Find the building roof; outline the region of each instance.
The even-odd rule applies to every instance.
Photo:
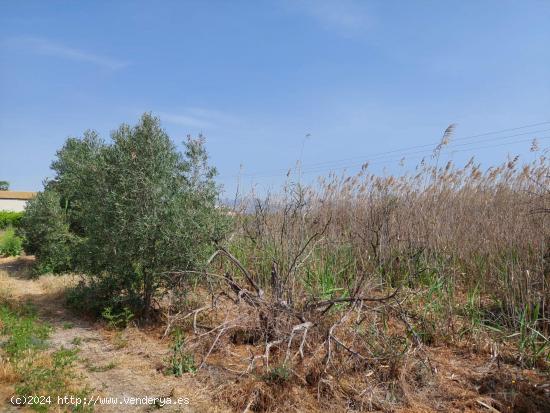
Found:
[[[0,191],[0,199],[4,199],[25,200],[29,200],[35,197],[36,196],[36,192],[32,192],[10,191]]]

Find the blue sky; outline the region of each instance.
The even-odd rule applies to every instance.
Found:
[[[336,166],[356,170],[358,165],[380,152],[397,151],[372,163],[373,170],[400,172],[397,159],[406,152],[403,148],[437,142],[449,123],[457,123],[456,138],[550,121],[550,1],[291,1],[0,1],[0,178],[11,182],[13,190],[38,190],[43,179],[51,174],[49,164],[67,136],[80,136],[85,129],[95,129],[105,137],[122,122],[135,123],[143,111],[153,111],[174,140],[181,143],[187,134],[207,136],[207,147],[229,197],[233,193],[242,164],[242,186],[257,184],[260,189],[278,186],[286,176],[284,171],[302,157],[304,179],[312,179]],[[473,154],[486,165],[502,160],[510,153],[530,158],[528,138],[550,136],[550,123],[466,140],[446,155],[460,163]],[[415,165],[422,153],[406,156],[406,168]],[[540,144],[547,147],[550,140],[541,139]]]

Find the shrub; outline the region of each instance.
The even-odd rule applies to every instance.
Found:
[[[21,221],[24,214],[23,212],[5,211],[0,211],[0,229],[4,229],[10,226],[14,227],[18,227],[19,226]]]
[[[263,380],[269,383],[278,384],[283,384],[289,380],[291,371],[286,365],[282,365],[274,368],[270,370],[265,374],[263,376]]]
[[[197,369],[194,357],[192,353],[187,352],[185,348],[183,336],[180,330],[176,329],[174,336],[174,341],[172,349],[172,355],[170,361],[170,373],[177,377],[181,377],[185,373],[195,373]]]
[[[11,227],[9,227],[4,234],[0,236],[0,255],[11,256],[15,256],[20,255],[23,250],[22,245],[23,241],[20,237],[16,235],[15,230]]]
[[[203,138],[187,140],[185,154],[181,154],[161,127],[158,119],[146,113],[136,127],[122,125],[112,136],[113,144],[106,144],[93,132],[86,132],[82,139],[69,138],[51,166],[56,175],[39,198],[44,204],[42,211],[31,203],[26,228],[33,236],[32,217],[38,216],[36,221],[49,227],[38,234],[59,234],[53,239],[45,236],[46,244],[58,247],[66,259],[63,263],[85,273],[90,281],[87,285],[99,288],[95,308],[100,310],[109,306],[115,314],[127,307],[135,314],[148,317],[157,291],[167,285],[167,278],[162,274],[175,269],[193,269],[199,267],[211,251],[214,243],[222,239],[229,226],[228,218],[215,207],[219,189],[214,183],[215,169],[208,166]],[[39,219],[41,215],[54,217],[52,226]],[[42,253],[40,243],[29,242],[29,246]],[[48,256],[37,254],[40,263]]]
[[[73,253],[78,244],[79,240],[77,236],[70,232],[66,213],[61,207],[61,199],[57,191],[47,189],[29,202],[24,216],[21,223],[21,233],[25,236],[24,246],[25,252],[36,255],[37,263],[35,267],[36,272],[41,273],[51,272],[58,273],[73,269]]]
[[[127,327],[133,316],[132,312],[126,307],[120,312],[114,313],[112,307],[107,307],[103,309],[101,316],[108,322],[108,326],[112,329],[119,329]]]
[[[110,279],[97,277],[86,277],[75,286],[68,289],[65,297],[67,306],[79,313],[87,315],[93,315],[100,316],[106,307],[110,306],[117,311],[122,310],[124,306],[116,302],[116,300],[112,295],[111,289],[113,284]]]

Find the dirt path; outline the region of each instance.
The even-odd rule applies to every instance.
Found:
[[[89,393],[95,397],[108,398],[111,404],[96,404],[95,412],[143,412],[156,410],[158,406],[142,404],[138,401],[130,401],[129,398],[155,397],[165,401],[168,397],[173,401],[179,398],[188,399],[188,404],[172,405],[166,404],[160,411],[167,412],[202,412],[223,411],[208,400],[208,392],[190,374],[179,378],[165,375],[162,370],[170,353],[169,343],[165,343],[135,328],[129,328],[123,332],[109,331],[102,325],[76,317],[63,307],[62,289],[71,281],[68,277],[42,277],[37,280],[28,279],[25,275],[30,259],[3,259],[0,263],[0,288],[8,291],[12,297],[21,302],[30,301],[37,307],[40,319],[50,324],[54,328],[49,342],[52,351],[63,347],[69,349],[78,348],[78,371],[82,376],[82,385],[92,389]]]
[[[19,302],[30,301],[37,307],[40,319],[50,324],[53,328],[50,340],[51,352],[61,348],[78,349],[78,372],[82,377],[81,387],[87,386],[89,395],[110,399],[111,404],[96,404],[95,412],[150,412],[158,410],[155,405],[124,404],[131,398],[189,399],[189,404],[165,405],[160,412],[221,412],[230,410],[216,405],[212,400],[213,391],[201,385],[200,374],[196,376],[188,375],[178,378],[163,373],[170,355],[170,342],[158,340],[159,332],[130,328],[121,332],[111,331],[102,324],[77,317],[63,306],[63,290],[76,279],[66,276],[44,276],[34,280],[27,278],[28,266],[33,262],[30,258],[0,259],[0,295],[6,293]],[[464,348],[442,346],[427,349],[436,373],[409,393],[409,406],[396,410],[402,412],[454,411],[458,412],[491,411],[514,412],[550,412],[550,384],[546,375],[494,360],[485,352]],[[0,412],[21,412],[17,407],[2,404],[14,390],[0,382]],[[292,397],[296,401],[309,394],[307,389],[292,388],[282,397]],[[215,386],[225,384],[224,376],[217,374]],[[490,406],[495,399],[502,406],[502,410],[495,410]],[[243,397],[249,397],[247,390]]]

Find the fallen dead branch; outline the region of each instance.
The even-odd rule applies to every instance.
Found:
[[[325,390],[318,392],[337,392],[340,397],[350,397],[368,405],[366,398],[370,377],[377,370],[387,379],[399,382],[400,361],[394,357],[415,357],[416,351],[397,351],[393,348],[381,350],[389,346],[380,319],[392,317],[397,322],[403,324],[403,337],[411,336],[413,341],[406,345],[409,350],[414,347],[421,352],[422,343],[400,308],[401,290],[398,288],[387,294],[378,296],[365,294],[367,288],[366,277],[359,277],[351,296],[316,300],[304,300],[296,299],[285,301],[282,297],[288,297],[288,287],[279,276],[276,262],[271,268],[271,290],[265,293],[259,285],[234,255],[224,249],[220,249],[210,257],[209,264],[213,264],[215,258],[226,258],[235,266],[250,289],[245,288],[230,271],[220,274],[209,271],[199,273],[209,278],[212,305],[196,307],[172,316],[167,323],[165,335],[175,326],[191,318],[190,334],[184,342],[190,351],[202,353],[198,371],[210,363],[218,364],[239,376],[266,377],[267,382],[280,383],[297,377],[301,386],[322,386]],[[351,375],[363,370],[365,366],[371,366],[371,373],[358,381],[356,386],[347,387],[345,391],[338,390],[340,385],[335,378],[344,371]],[[252,410],[260,396],[252,391],[243,410]],[[205,318],[214,327],[204,332],[198,331],[199,319]],[[182,271],[171,274],[182,278],[199,272]],[[430,364],[426,355],[422,352],[422,362]],[[238,351],[243,344],[247,348],[243,354]],[[229,298],[219,303],[219,297]],[[386,371],[389,367],[391,376]]]

